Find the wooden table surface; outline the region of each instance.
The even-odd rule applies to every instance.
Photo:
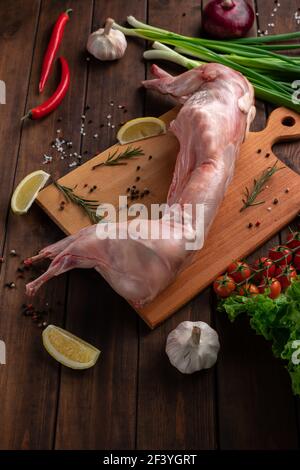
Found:
[[[231,323],[215,309],[215,299],[210,288],[198,296],[155,331],[150,331],[124,300],[117,296],[97,273],[90,271],[74,271],[53,280],[40,290],[34,301],[34,306],[47,312],[46,321],[64,327],[100,348],[103,353],[97,365],[86,372],[76,372],[63,367],[51,359],[43,349],[40,328],[21,313],[21,305],[27,301],[24,292],[25,281],[38,273],[16,272],[23,258],[34,253],[40,248],[61,238],[62,234],[38,207],[34,206],[26,216],[17,217],[8,210],[13,187],[29,172],[41,168],[58,177],[70,171],[69,160],[61,160],[56,156],[49,165],[42,165],[44,153],[49,153],[49,144],[56,136],[57,129],[61,129],[61,135],[73,140],[73,150],[82,153],[85,160],[115,142],[115,131],[105,126],[101,128],[99,140],[92,137],[111,111],[120,119],[119,111],[110,107],[110,102],[125,105],[127,110],[121,121],[144,115],[159,115],[173,104],[167,99],[146,93],[140,86],[141,80],[148,76],[148,68],[141,58],[145,43],[130,39],[126,55],[120,62],[104,63],[86,59],[85,44],[90,31],[102,25],[108,15],[123,23],[128,13],[153,24],[191,35],[199,34],[201,10],[199,1],[193,0],[67,0],[16,0],[9,2],[0,1],[0,79],[6,83],[6,105],[0,105],[0,159],[1,171],[0,200],[0,243],[3,258],[0,283],[1,294],[0,339],[5,341],[7,350],[6,365],[0,365],[0,449],[289,449],[299,447],[299,402],[292,394],[288,375],[280,361],[273,358],[269,344],[250,329],[247,318]],[[75,10],[66,30],[60,53],[69,60],[72,77],[70,90],[59,109],[42,121],[20,124],[20,116],[44,98],[38,96],[37,88],[42,59],[52,26],[60,12],[70,7]],[[180,322],[189,319],[206,321],[216,328],[220,336],[221,350],[217,366],[211,370],[185,377],[171,367],[164,351],[167,334]],[[300,29],[293,16],[300,4],[297,0],[282,1],[278,13],[271,17],[274,0],[255,0],[259,12],[256,28],[278,33]],[[300,143],[277,146],[276,151],[279,158],[294,169],[300,171]],[[266,104],[257,102],[257,119],[252,127],[257,130],[263,127],[270,109]],[[88,104],[87,119],[93,121],[85,136],[80,135],[81,116]],[[58,65],[46,88],[45,96],[51,95],[59,76]],[[253,255],[252,259],[285,237],[284,230]],[[14,280],[16,289],[10,289],[4,285]],[[167,70],[180,71],[172,67],[166,66]],[[16,250],[17,256],[11,256],[11,250]]]

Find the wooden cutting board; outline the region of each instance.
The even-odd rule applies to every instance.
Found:
[[[285,168],[274,175],[261,197],[266,202],[259,206],[251,207],[240,214],[241,200],[246,186],[251,187],[254,179],[264,170],[275,163],[276,158],[272,151],[273,144],[280,141],[296,139],[300,138],[300,116],[284,108],[278,108],[270,115],[266,128],[260,132],[250,133],[242,146],[234,177],[202,250],[195,254],[193,262],[178,275],[175,281],[160,294],[154,301],[137,311],[150,327],[154,328],[212,282],[216,276],[223,272],[231,261],[248,255],[294,218],[300,209],[300,176],[290,169]],[[92,171],[94,165],[106,159],[118,146],[111,147],[60,179],[60,183],[73,188],[77,194],[102,202],[111,203],[117,207],[119,195],[126,195],[127,188],[135,185],[139,190],[149,189],[150,194],[139,200],[149,207],[151,203],[161,203],[165,201],[172,176],[179,146],[176,138],[169,132],[165,135],[140,141],[137,145],[143,148],[145,155],[128,161],[125,166],[102,166]],[[40,192],[37,199],[38,203],[62,230],[67,234],[71,234],[90,224],[89,220],[78,207],[70,203],[65,205],[65,210],[58,210],[63,197],[54,186],[50,185]],[[175,108],[161,117],[168,124],[176,115],[179,108]],[[92,193],[88,192],[93,185],[98,186]],[[274,197],[278,199],[278,204],[273,204]],[[250,222],[254,225],[251,229],[247,227]],[[128,203],[138,203],[138,199]],[[260,226],[254,226],[259,220]]]

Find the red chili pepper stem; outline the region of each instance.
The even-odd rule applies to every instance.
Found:
[[[30,118],[32,118],[31,111],[30,111],[22,117],[21,120],[22,121],[28,118],[32,119]]]

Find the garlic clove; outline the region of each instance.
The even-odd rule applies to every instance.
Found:
[[[95,57],[100,60],[104,61],[109,60],[107,61],[115,60],[121,58],[124,54],[127,47],[127,42],[124,34],[120,31],[112,29],[112,27],[114,20],[109,17],[106,21],[105,26],[90,34],[87,43],[87,50]]]

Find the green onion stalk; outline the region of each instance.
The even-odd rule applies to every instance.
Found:
[[[293,83],[300,75],[300,58],[274,52],[280,50],[288,51],[300,48],[300,44],[290,44],[288,41],[300,39],[300,32],[291,33],[264,37],[244,38],[236,40],[225,41],[202,38],[195,38],[181,35],[140,22],[130,15],[126,20],[134,28],[126,28],[114,23],[113,27],[121,31],[126,35],[153,41],[153,49],[144,52],[144,58],[151,60],[167,60],[178,64],[189,70],[209,62],[221,63],[238,71],[245,75],[254,87],[256,96],[275,105],[288,107],[300,113],[300,103],[293,99],[294,90]],[[267,44],[276,41],[281,44]]]

